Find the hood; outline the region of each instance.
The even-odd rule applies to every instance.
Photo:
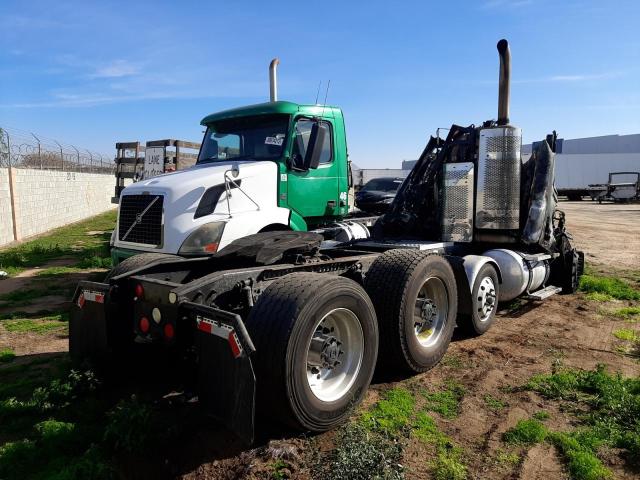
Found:
[[[227,162],[219,162],[194,166],[187,169],[160,175],[147,180],[140,181],[126,187],[121,194],[125,195],[138,194],[145,192],[160,193],[174,197],[186,192],[192,192],[205,189],[212,186],[224,183],[224,173],[234,167],[238,168],[239,174],[237,178],[246,178],[256,176],[264,173],[264,163],[273,163],[269,161],[231,161]]]

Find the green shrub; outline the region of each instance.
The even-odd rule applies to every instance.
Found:
[[[526,445],[531,445],[542,442],[546,439],[548,433],[546,428],[540,421],[533,419],[519,420],[515,427],[511,428],[503,434],[503,440],[508,443]]]
[[[104,439],[106,443],[116,450],[120,450],[131,453],[136,452],[149,447],[149,443],[154,438],[151,429],[151,423],[152,411],[148,406],[141,403],[134,396],[129,400],[122,400],[107,414],[108,422],[104,432]]]

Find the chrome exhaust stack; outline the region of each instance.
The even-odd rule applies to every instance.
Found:
[[[500,59],[499,78],[498,112],[497,124],[501,126],[509,124],[510,83],[511,67],[510,63],[511,61],[510,51],[507,39],[501,39],[497,44]]]
[[[277,102],[277,67],[280,62],[278,58],[274,58],[271,62],[269,68],[270,93],[270,102]]]

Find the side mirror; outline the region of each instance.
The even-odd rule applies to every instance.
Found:
[[[305,169],[314,169],[318,168],[326,134],[326,129],[316,122],[312,126],[304,160],[304,165]]]

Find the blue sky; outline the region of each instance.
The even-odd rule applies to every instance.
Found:
[[[513,59],[511,120],[523,129],[524,141],[538,140],[555,128],[563,138],[640,132],[640,1],[519,0],[355,2],[339,1],[296,2],[86,1],[2,1],[0,10],[0,125],[26,130],[112,155],[116,141],[174,138],[201,140],[200,119],[210,112],[268,100],[268,62],[277,55],[281,61],[279,72],[280,99],[313,104],[319,81],[332,80],[327,102],[345,110],[350,158],[360,166],[398,168],[402,159],[416,158],[435,129],[455,123],[466,125],[496,117],[498,57],[494,46],[499,38],[509,38]]]

